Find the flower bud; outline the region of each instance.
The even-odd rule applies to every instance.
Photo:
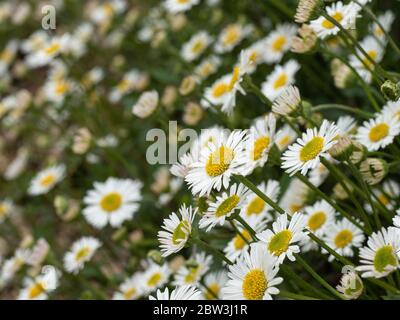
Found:
[[[343,161],[349,159],[354,149],[354,147],[351,139],[347,136],[343,136],[338,139],[337,143],[330,148],[328,152],[335,159],[339,161]]]
[[[363,179],[370,185],[375,185],[382,181],[385,176],[387,175],[388,171],[388,166],[385,160],[377,158],[367,158],[367,159],[363,161],[360,165],[360,171]]]
[[[189,95],[194,89],[196,86],[196,81],[195,77],[190,75],[190,76],[185,77],[182,81],[179,88],[179,93],[183,96]]]
[[[390,80],[386,80],[381,86],[381,91],[384,96],[387,100],[396,101],[399,99],[400,95],[400,90],[399,85],[395,83]]]

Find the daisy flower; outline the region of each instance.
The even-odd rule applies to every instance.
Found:
[[[198,4],[200,0],[165,0],[164,5],[168,12],[175,13],[184,12],[190,10],[193,6]]]
[[[271,255],[277,258],[276,264],[281,264],[287,256],[290,261],[295,261],[294,253],[299,253],[300,249],[298,243],[307,237],[307,232],[303,231],[306,225],[306,220],[303,214],[299,213],[296,213],[292,215],[290,222],[287,213],[280,215],[272,225],[272,230],[269,229],[257,234],[256,237],[261,240],[259,243],[266,247],[266,251]]]
[[[247,197],[250,192],[243,184],[233,184],[227,192],[223,192],[221,196],[217,196],[215,202],[209,202],[209,206],[206,213],[202,217],[199,223],[199,228],[206,228],[207,232],[217,225],[223,225],[226,219],[230,217],[236,210],[241,210],[245,201]]]
[[[193,286],[188,285],[186,286],[182,286],[176,287],[170,294],[168,288],[165,289],[164,292],[157,290],[157,293],[155,297],[153,296],[149,296],[150,301],[151,300],[200,300],[201,298],[201,293],[197,288]]]
[[[395,199],[397,199],[400,195],[400,187],[398,183],[396,181],[392,180],[387,180],[382,184],[381,188],[373,188],[372,191],[381,204],[387,208],[389,210],[393,210],[396,205],[396,203]],[[372,213],[372,209],[369,203],[368,203],[363,207],[370,213]]]
[[[325,157],[328,155],[327,151],[337,142],[333,139],[339,134],[339,130],[336,125],[326,120],[324,120],[320,128],[310,128],[301,136],[303,137],[297,139],[295,143],[289,146],[287,151],[283,154],[281,167],[286,170],[286,172],[292,175],[301,170],[301,174],[305,175],[309,169],[312,169],[318,166],[320,162],[320,157]]]
[[[238,260],[233,266],[229,266],[229,271],[228,275],[229,279],[222,291],[223,299],[232,300],[272,300],[272,295],[279,294],[279,290],[275,286],[283,282],[283,278],[276,276],[279,270],[279,269],[276,265],[275,258],[270,255],[262,246],[255,244],[251,245],[250,253],[245,250],[243,257]]]
[[[277,98],[273,101],[272,108],[273,113],[284,116],[294,116],[297,112],[301,106],[302,101],[300,95],[299,89],[295,86],[289,85],[279,94]]]
[[[319,163],[318,166],[310,170],[309,176],[309,180],[313,185],[318,187],[319,186],[326,180],[330,173],[330,171],[321,163]],[[329,154],[325,157],[328,162],[332,163],[336,162],[335,161]]]
[[[15,57],[18,50],[18,41],[14,40],[10,40],[7,44],[5,48],[0,52],[0,75],[5,75],[9,66],[12,62]]]
[[[133,216],[139,207],[138,203],[142,198],[140,191],[143,183],[129,179],[120,179],[109,177],[104,183],[96,182],[94,184],[94,189],[88,191],[83,200],[83,201],[86,206],[83,211],[83,214],[88,222],[96,228],[104,228],[108,223],[113,227],[120,227],[124,221],[132,219]]]
[[[240,224],[236,224],[237,228],[239,232],[229,241],[227,245],[224,249],[224,253],[225,253],[228,259],[234,262],[244,253],[242,252],[248,251],[250,244],[252,240],[251,234]],[[262,215],[252,215],[245,218],[245,219],[248,224],[256,233],[260,233],[265,230],[267,222]]]
[[[181,51],[181,55],[183,59],[190,62],[196,60],[207,48],[210,44],[211,44],[212,40],[211,36],[205,31],[200,31],[195,34],[191,37],[189,41],[184,44]]]
[[[206,88],[204,93],[204,97],[201,101],[201,105],[206,108],[207,108],[213,105],[218,106],[218,105],[222,105],[226,100],[227,94],[229,92],[230,82],[232,75],[228,74],[221,77],[214,82],[211,86]]]
[[[393,225],[398,228],[400,229],[400,210],[399,208],[396,212],[396,216],[393,219]]]
[[[12,201],[8,199],[4,199],[6,200],[0,201],[0,223],[2,223],[14,210],[14,205]]]
[[[197,285],[201,279],[208,271],[211,265],[213,260],[212,256],[207,255],[203,252],[195,254],[195,256],[186,262],[186,265],[181,266],[176,273],[174,277],[173,285],[179,286],[190,285]]]
[[[216,271],[205,276],[204,281],[204,283],[207,288],[208,289],[204,288],[202,293],[204,300],[207,300],[222,299],[221,289],[224,287],[228,279],[226,272],[223,270],[219,271]]]
[[[142,276],[143,281],[142,284],[144,292],[147,294],[157,289],[163,287],[167,283],[171,273],[167,263],[165,263],[161,266],[151,261],[150,262]]]
[[[41,171],[33,178],[30,184],[28,191],[28,195],[39,195],[47,193],[49,191],[58,183],[64,178],[65,172],[65,165],[61,164],[62,165],[55,165]]]
[[[221,63],[221,59],[217,56],[213,55],[206,58],[199,63],[196,67],[194,71],[195,75],[199,78],[199,81],[208,78],[208,77],[216,72]]]
[[[348,220],[345,218],[335,223],[331,224],[330,228],[325,230],[325,235],[323,238],[327,245],[337,252],[340,255],[346,257],[351,257],[355,254],[353,248],[357,248],[361,247],[365,237],[362,231]],[[329,261],[334,261],[334,256],[330,255]],[[326,252],[323,248],[323,252],[327,253]]]
[[[210,194],[211,190],[215,189],[220,192],[221,187],[228,188],[232,174],[240,174],[246,157],[243,146],[247,136],[247,132],[242,130],[235,130],[228,137],[222,132],[215,142],[209,142],[208,147],[201,149],[199,160],[193,164],[191,169],[185,178],[193,194],[201,196]]]
[[[236,47],[245,37],[249,35],[253,28],[249,25],[243,26],[239,24],[229,24],[222,30],[219,36],[215,45],[215,51],[220,54],[232,51],[234,47]]]
[[[246,50],[248,52],[248,56],[247,56],[249,60],[247,73],[250,74],[256,71],[257,66],[260,64],[265,62],[266,38],[259,40],[251,44]]]
[[[349,271],[342,276],[340,280],[340,284],[336,287],[339,292],[342,293],[347,300],[353,300],[358,298],[363,292],[364,288],[363,283],[361,279],[355,271]]]
[[[280,151],[284,151],[287,147],[295,141],[297,137],[297,134],[289,125],[285,124],[276,134],[275,139],[275,143]]]
[[[356,270],[362,272],[362,277],[366,278],[370,277],[379,278],[385,277],[394,271],[399,268],[400,248],[400,234],[392,227],[388,229],[383,228],[379,231],[372,234],[368,239],[367,246],[361,248],[359,253],[361,265],[355,268]]]
[[[355,2],[351,2],[347,5],[345,5],[340,1],[334,3],[330,6],[326,7],[326,13],[333,19],[337,22],[345,29],[349,29],[355,26],[356,19],[359,15],[359,7]],[[324,39],[329,36],[336,35],[340,30],[336,25],[322,16],[310,22],[310,25],[321,39]]]
[[[293,178],[290,182],[289,186],[288,186],[286,191],[283,196],[279,202],[280,207],[282,208],[291,215],[298,211],[300,211],[304,206],[310,192],[310,190],[307,185],[306,185],[301,181],[297,178]]]
[[[358,49],[357,50],[358,56],[363,56],[362,61],[355,55],[350,56],[350,64],[355,68],[358,73],[367,83],[371,83],[372,77],[371,70],[374,70],[375,66],[368,58],[364,57],[363,53]],[[372,36],[368,36],[360,42],[360,45],[364,50],[370,58],[372,60],[377,63],[380,63],[383,57],[384,51],[381,44]]]
[[[265,40],[265,50],[264,54],[265,54],[264,58],[266,62],[271,64],[280,62],[283,56],[291,47],[292,40],[295,35],[297,31],[297,27],[292,24],[287,23],[276,26],[276,29],[271,32]]]
[[[251,174],[255,168],[264,166],[268,159],[268,154],[270,149],[273,145],[275,141],[275,135],[276,121],[275,117],[272,113],[265,117],[259,118],[255,120],[249,131],[249,138],[246,143],[246,151],[248,159],[247,160],[244,167],[245,175]]]
[[[86,262],[90,261],[97,250],[101,245],[100,241],[95,238],[91,237],[83,237],[73,243],[71,249],[65,254],[64,259],[64,267],[67,272],[77,274],[84,266]]]
[[[188,240],[191,234],[193,221],[197,212],[197,208],[193,210],[191,206],[187,207],[184,203],[179,210],[179,216],[173,211],[169,217],[169,218],[164,219],[163,225],[162,227],[164,230],[158,232],[158,239],[160,243],[160,248],[163,258],[179,251],[184,247]]]
[[[49,41],[45,42],[43,46],[33,54],[27,57],[27,65],[34,68],[43,66],[48,64],[56,58],[57,56],[65,51],[68,45],[70,38],[70,34],[63,34],[65,35],[53,37]]]
[[[150,90],[152,91],[147,91],[142,93],[132,108],[132,113],[136,116],[142,119],[145,118],[149,117],[156,109],[158,105],[159,99],[159,95],[157,91],[155,90]]]
[[[396,101],[388,101],[383,107],[381,111],[381,114],[386,115],[391,118],[394,118],[398,121],[396,122],[400,122],[400,100]]]
[[[341,116],[337,119],[335,123],[338,128],[340,133],[339,134],[337,138],[347,135],[347,136],[351,136],[357,125],[357,123],[355,119],[353,117],[349,116],[345,115],[347,116]]]
[[[142,284],[143,274],[139,272],[137,273],[136,273],[131,277],[125,280],[119,287],[118,291],[114,293],[112,300],[135,300],[139,298],[142,294],[143,288]]]
[[[30,250],[22,248],[18,248],[20,249],[17,249],[12,257],[4,261],[0,273],[0,288],[1,288],[9,282],[14,276],[26,263],[31,253]]]
[[[386,43],[388,39],[387,39],[384,31],[386,31],[386,33],[389,33],[391,29],[393,23],[395,19],[395,14],[391,11],[389,10],[384,13],[379,15],[377,18],[380,24],[383,28],[383,31],[382,28],[375,22],[374,21],[370,27],[370,30],[371,34],[372,34],[383,43]]]
[[[335,222],[335,217],[336,213],[333,207],[331,207],[326,201],[322,200],[321,201],[317,201],[314,205],[305,207],[304,209],[304,213],[306,217],[306,227],[312,232],[319,237],[325,234],[325,231],[330,228],[331,224]]]
[[[243,218],[247,220],[249,218],[253,216],[260,216],[269,220],[272,218],[269,213],[272,209],[266,202],[257,195],[255,193],[251,192],[247,197],[242,209],[241,214]],[[267,181],[267,183],[263,182],[256,187],[268,197],[275,202],[277,201],[280,190],[279,182],[271,179]]]
[[[300,65],[294,60],[290,60],[283,65],[276,65],[273,72],[267,77],[266,81],[262,83],[262,92],[268,99],[273,100],[281,94],[286,87],[294,83],[295,79],[294,80],[295,75],[300,68]]]
[[[19,295],[18,300],[45,300],[48,298],[48,294],[52,291],[56,289],[58,280],[58,276],[57,272],[55,268],[51,266],[44,266],[43,269],[44,272],[35,278],[34,279],[26,278],[24,280],[24,289],[22,289]]]
[[[58,105],[61,105],[64,101],[64,100],[67,95],[67,94],[71,92],[73,87],[73,83],[67,79],[63,78],[53,78],[48,81],[44,84],[43,91],[45,96],[47,100],[54,103]]]
[[[400,122],[398,122],[396,118],[391,116],[389,112],[388,114],[382,114],[375,118],[364,122],[362,126],[358,130],[355,139],[360,143],[364,145],[369,151],[375,151],[384,148],[392,143],[394,139],[400,132]]]

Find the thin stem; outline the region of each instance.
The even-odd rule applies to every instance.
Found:
[[[248,90],[249,91],[253,93],[265,104],[270,108],[272,107],[272,103],[263,93],[252,81],[250,77],[247,75],[246,74],[243,78],[243,83],[244,81],[245,86]]]
[[[239,215],[238,214],[235,218],[251,235],[253,239],[253,240],[257,241],[256,233],[254,229]]]
[[[211,246],[210,245],[199,238],[196,238],[194,237],[190,239],[196,244],[203,248],[205,250],[209,252],[216,257],[224,261],[229,265],[233,265],[233,262],[227,258],[224,254],[217,249]]]
[[[320,300],[320,299],[303,295],[299,294],[292,293],[287,291],[280,290],[279,296],[290,299],[295,300]]]
[[[312,107],[312,111],[316,112],[319,111],[333,109],[341,110],[356,114],[366,119],[370,119],[374,115],[372,113],[365,111],[359,109],[353,108],[349,106],[337,104],[323,104]]]
[[[335,289],[320,276],[319,276],[317,272],[315,272],[313,268],[304,260],[298,254],[294,254],[295,257],[299,264],[304,267],[309,274],[319,283],[330,292],[339,299],[344,300],[344,297]]]

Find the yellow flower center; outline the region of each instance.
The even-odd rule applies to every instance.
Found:
[[[272,48],[273,50],[278,52],[281,51],[286,42],[286,37],[282,35],[276,38],[272,45]]]
[[[369,139],[373,142],[377,142],[383,139],[388,135],[389,131],[389,127],[388,125],[384,123],[380,123],[372,128],[371,129],[369,133]]]
[[[287,74],[285,73],[281,73],[275,81],[273,85],[274,89],[276,90],[285,86],[287,82],[288,78]]]
[[[7,212],[7,208],[6,205],[0,203],[0,217],[1,217],[5,216]]]
[[[113,8],[112,4],[108,3],[105,3],[103,7],[105,11],[108,16],[112,16],[114,12],[114,8]]]
[[[147,282],[148,286],[153,287],[157,285],[160,281],[162,277],[162,275],[158,272],[156,273],[155,273],[149,278]]]
[[[213,96],[217,98],[222,96],[223,95],[228,92],[229,88],[229,87],[226,83],[222,82],[217,84],[213,87],[212,94]]]
[[[220,147],[210,155],[205,168],[207,174],[212,177],[216,177],[223,174],[229,167],[234,157],[234,154],[233,150],[227,147],[223,146]]]
[[[259,138],[254,142],[254,144],[253,157],[254,161],[259,160],[261,157],[265,149],[267,149],[270,143],[270,140],[268,136],[263,136]]]
[[[188,273],[185,277],[184,281],[186,282],[184,283],[190,284],[196,281],[198,276],[198,273],[200,269],[199,267],[193,267],[191,268],[190,268]]]
[[[257,196],[251,201],[247,207],[246,212],[247,215],[249,216],[253,214],[259,215],[264,209],[265,207],[265,201],[261,199],[261,198]]]
[[[195,42],[192,48],[192,52],[196,54],[200,53],[203,49],[204,47],[204,43],[200,40],[199,40]]]
[[[378,54],[376,50],[369,50],[368,52],[367,50],[367,54],[374,62],[376,59]],[[367,65],[368,67],[372,68],[374,67],[372,62],[366,57],[363,59],[363,63]]]
[[[186,240],[188,232],[189,232],[189,224],[186,220],[182,220],[175,229],[172,236],[172,240],[173,244],[177,245],[178,244],[185,240]]]
[[[12,59],[14,54],[12,54],[14,53],[10,50],[5,49],[5,51],[4,49],[0,56],[0,61],[3,61],[8,62]]]
[[[137,292],[136,288],[131,288],[127,290],[126,290],[123,295],[125,300],[129,300],[133,298],[133,297],[136,293]]]
[[[322,26],[327,29],[332,29],[336,26],[334,24],[326,19],[324,19],[322,23]],[[342,21],[343,17],[342,13],[340,12],[335,12],[331,17],[335,20],[340,23]]]
[[[91,250],[87,247],[84,247],[82,248],[76,252],[75,259],[76,261],[80,261],[84,259],[89,255],[90,251]]]
[[[122,79],[124,80],[121,80],[117,86],[118,90],[120,91],[124,91],[128,90],[130,85],[130,81],[126,79]]]
[[[49,174],[45,176],[40,180],[40,183],[43,187],[47,187],[51,185],[55,182],[56,179],[54,174]]]
[[[384,33],[382,29],[378,26],[377,26],[374,31],[375,36],[380,37],[384,35]]]
[[[209,285],[208,284],[208,289],[205,293],[205,296],[206,300],[212,300],[217,299],[214,297],[218,297],[220,290],[220,288],[218,284],[217,283],[213,283]],[[212,292],[209,292],[210,291]]]
[[[229,85],[228,90],[231,91],[238,80],[239,78],[239,67],[237,66],[235,66],[233,72]]]
[[[292,204],[290,205],[289,206],[290,212],[293,213],[297,212],[303,208],[305,206],[301,204]]]
[[[319,155],[323,148],[324,144],[324,138],[320,137],[314,137],[314,138],[304,145],[300,152],[300,159],[302,162],[306,162],[311,160],[315,158]]]
[[[277,233],[272,237],[268,247],[269,252],[273,255],[278,256],[287,251],[291,240],[293,236],[292,232],[291,231],[286,229]]]
[[[69,88],[69,86],[67,82],[63,81],[58,81],[55,87],[55,92],[59,95],[63,95]]]
[[[51,55],[55,54],[56,53],[60,50],[61,46],[61,44],[57,42],[54,43],[49,46],[44,49],[46,50],[44,50],[46,54]]]
[[[232,195],[226,199],[220,204],[216,210],[215,215],[216,217],[220,217],[224,216],[228,214],[236,207],[240,200],[240,197],[236,195]]]
[[[257,51],[254,50],[249,56],[249,61],[255,63],[258,59],[258,55]]]
[[[226,30],[226,33],[224,39],[223,38],[223,43],[225,46],[233,44],[237,42],[239,38],[239,30],[236,26],[232,25],[233,26],[229,26]]]
[[[379,195],[378,198],[381,203],[386,206],[387,205],[388,205],[390,201],[385,195],[385,193],[384,195],[383,193]]]
[[[396,267],[398,264],[398,260],[394,253],[393,247],[391,245],[387,245],[378,249],[375,254],[374,261],[374,266],[376,270],[380,272],[384,272],[386,267],[388,266],[392,266]]]
[[[110,213],[120,208],[122,204],[122,198],[120,194],[115,192],[111,192],[106,195],[101,199],[100,204],[101,208],[105,211],[109,213]]]
[[[287,135],[283,137],[279,140],[278,145],[282,148],[283,148],[288,145],[290,141],[290,137]]]
[[[353,233],[349,230],[348,229],[344,229],[337,234],[334,240],[335,246],[338,248],[343,248],[348,245],[352,241],[353,237]]]
[[[247,300],[262,300],[266,291],[268,287],[268,283],[265,275],[263,271],[259,269],[254,269],[249,271],[244,278],[242,285],[242,289],[243,295]]]
[[[183,4],[185,4],[189,2],[189,0],[178,0],[178,3]]]
[[[246,230],[244,230],[241,234],[237,234],[234,239],[233,243],[234,247],[236,250],[240,250],[244,248],[244,246],[248,243],[244,240],[251,240],[251,236],[249,232]]]
[[[34,299],[38,297],[41,294],[45,292],[45,289],[42,283],[38,282],[36,282],[30,287],[28,295],[29,299]]]
[[[308,223],[308,227],[311,229],[309,230],[315,231],[321,228],[326,221],[326,215],[324,212],[320,211],[315,213],[309,218]]]

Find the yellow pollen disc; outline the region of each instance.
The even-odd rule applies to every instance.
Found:
[[[389,127],[388,125],[384,123],[381,123],[377,125],[373,127],[372,127],[369,133],[369,137],[370,141],[375,142],[377,142],[383,139],[388,135],[389,131]]]
[[[259,269],[254,269],[249,271],[244,278],[242,285],[242,289],[243,295],[247,300],[262,300],[266,291],[268,287],[268,283],[265,275],[263,271]]]
[[[326,221],[326,215],[324,212],[320,211],[315,213],[309,218],[308,223],[308,227],[311,229],[309,230],[315,231],[321,228]]]
[[[40,181],[40,183],[43,187],[47,187],[51,185],[55,182],[56,178],[55,178],[54,174],[48,174],[48,175],[43,177]]]
[[[225,36],[223,40],[223,44],[227,46],[228,45],[233,44],[238,41],[239,37],[239,30],[236,26],[232,25],[234,26],[230,26],[227,28]]]
[[[45,289],[42,283],[36,282],[38,283],[35,283],[30,287],[28,295],[29,299],[34,299],[38,297],[38,296],[44,292],[45,292]]]
[[[121,80],[117,86],[118,90],[120,91],[124,91],[128,90],[130,85],[130,81],[126,79],[122,79],[124,80]]]
[[[249,56],[249,61],[255,63],[258,59],[258,55],[257,51],[253,51]]]
[[[192,48],[192,52],[196,54],[200,53],[203,49],[204,47],[204,43],[201,41],[199,40],[195,42]]]
[[[181,243],[182,240],[186,240],[187,236],[187,234],[189,231],[189,225],[187,221],[186,220],[182,220],[175,229],[172,236],[172,240],[173,244],[177,245],[177,244]]]
[[[324,19],[322,23],[322,26],[327,29],[332,29],[336,26],[334,24],[326,19]],[[342,21],[343,17],[342,13],[338,12],[337,12],[331,16],[333,19],[340,23]]]
[[[286,37],[281,35],[276,38],[272,45],[273,50],[278,52],[281,51],[286,42]]]
[[[275,81],[273,85],[273,88],[276,90],[280,88],[285,86],[287,82],[288,78],[287,74],[286,73],[282,73]]]
[[[384,35],[384,33],[382,29],[378,26],[377,26],[374,31],[375,36],[380,37]]]
[[[236,195],[232,195],[226,199],[220,204],[216,210],[215,215],[216,217],[220,217],[224,216],[228,214],[236,207],[240,200],[240,197]]]
[[[247,207],[246,212],[247,215],[249,216],[253,214],[259,215],[264,209],[265,207],[265,201],[261,199],[261,198],[257,196],[251,201]]]
[[[377,57],[377,53],[378,54],[376,50],[369,50],[371,51],[367,51],[367,55],[374,61],[375,61]],[[363,60],[364,64],[366,64],[368,67],[373,68],[373,63],[370,61],[371,60],[365,57]]]
[[[288,135],[285,136],[279,140],[278,145],[283,148],[284,147],[288,145],[290,141],[290,139]]]
[[[45,48],[45,50],[44,50],[46,54],[51,55],[55,54],[56,53],[60,50],[61,46],[59,42],[58,44],[57,42]]]
[[[278,256],[287,251],[289,247],[290,242],[293,236],[292,232],[291,231],[286,229],[275,234],[271,239],[268,245],[268,249],[271,254],[277,256]]]
[[[228,90],[231,91],[238,80],[239,78],[239,67],[237,66],[235,66],[232,74],[232,77],[229,84]]]
[[[123,295],[125,300],[129,300],[133,298],[132,297],[136,294],[136,290],[135,288],[131,288],[127,290],[126,290]]]
[[[114,9],[112,5],[109,3],[105,3],[103,7],[107,15],[110,16],[114,13]]]
[[[244,230],[241,234],[237,234],[234,239],[233,243],[234,247],[236,250],[240,250],[243,249],[246,244],[247,244],[245,240],[244,239],[249,240],[247,241],[251,240],[251,237],[250,233],[246,230]]]
[[[205,296],[206,300],[212,300],[217,299],[214,297],[218,297],[220,289],[219,285],[217,283],[213,283],[209,285],[208,284],[208,289],[212,292],[210,292],[207,290],[206,289]]]
[[[11,60],[13,56],[13,52],[9,50],[5,49],[0,55],[0,61],[4,61],[7,62]]]
[[[106,195],[101,199],[100,204],[101,208],[105,211],[109,213],[110,213],[120,208],[122,204],[122,198],[120,194],[115,192],[111,192]]]
[[[185,283],[190,284],[196,281],[197,279],[198,274],[199,270],[199,267],[193,267],[189,269],[189,273],[185,276],[185,280],[184,278]]]
[[[380,272],[384,272],[387,266],[392,266],[396,267],[398,264],[398,260],[391,245],[387,245],[378,249],[375,254],[374,261],[374,266],[376,270]]]
[[[270,140],[268,136],[265,136],[258,138],[254,143],[253,158],[255,161],[260,159],[262,155],[264,150],[269,147],[270,141]]]
[[[314,138],[304,145],[300,152],[300,159],[302,162],[306,162],[311,160],[315,158],[319,155],[323,148],[324,144],[324,138],[320,137],[314,137]]]
[[[0,217],[6,216],[4,215],[7,213],[7,209],[5,205],[4,204],[0,204]]]
[[[81,260],[86,258],[89,254],[90,253],[90,249],[88,247],[84,247],[82,248],[76,252],[76,253],[75,257],[76,261],[81,261]]]
[[[337,234],[334,240],[335,246],[338,248],[343,248],[348,245],[352,241],[353,237],[353,233],[349,230],[348,229],[344,229]]]
[[[202,67],[199,72],[202,77],[207,77],[213,70],[213,64],[209,63],[205,63]]]
[[[58,81],[55,88],[55,92],[60,95],[64,94],[68,89],[69,87],[67,83],[63,81],[59,81],[59,83]]]
[[[218,98],[219,97],[220,97],[229,91],[229,86],[225,83],[222,82],[217,84],[213,87],[212,94],[213,96]]]
[[[147,282],[148,286],[152,287],[157,285],[161,279],[162,277],[162,275],[158,272],[156,273],[155,273],[149,278]]]
[[[189,0],[178,0],[178,3],[183,4],[185,4],[189,2]]]
[[[222,146],[220,147],[210,155],[205,168],[207,174],[212,177],[216,177],[223,174],[229,167],[234,157],[234,153],[233,150],[227,147]]]
[[[299,204],[291,204],[289,207],[291,213],[294,213],[300,211],[304,206],[305,205]]]
[[[388,205],[390,201],[385,195],[386,194],[380,194],[378,197],[379,201],[386,206],[387,205]]]

